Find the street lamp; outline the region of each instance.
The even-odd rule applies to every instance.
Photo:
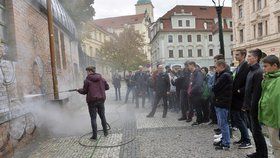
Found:
[[[223,33],[223,27],[222,22],[223,24],[222,17],[222,12],[225,0],[212,0],[213,4],[214,3],[217,13],[218,17],[219,33],[220,49],[220,55],[221,53],[224,57],[225,58],[224,42]]]

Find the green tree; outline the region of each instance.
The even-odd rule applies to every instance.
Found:
[[[140,65],[145,65],[148,63],[146,55],[144,53],[144,48],[145,44],[144,40],[144,36],[135,30],[134,27],[127,27],[129,28],[124,28],[123,33],[122,31],[119,35],[115,34],[114,34],[111,40],[105,42],[102,47],[100,52],[99,53],[100,57],[107,61],[107,62],[111,64],[110,66],[116,70],[123,71],[125,75],[126,70],[135,70]]]
[[[75,23],[76,26],[78,30],[79,36],[80,39],[84,38],[85,35],[89,34],[90,30],[90,26],[89,28],[87,25],[88,22],[93,20],[93,16],[95,15],[95,10],[92,6],[94,2],[94,0],[59,0],[59,1],[69,14]]]

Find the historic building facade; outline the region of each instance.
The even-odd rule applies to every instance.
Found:
[[[234,0],[232,3],[233,17],[234,27],[233,31],[234,33],[234,43],[233,50],[244,49],[250,50],[258,48],[262,50],[268,54],[274,54],[280,57],[280,1],[278,0]]]
[[[111,79],[111,69],[109,65],[110,64],[108,64],[98,56],[98,52],[102,49],[101,48],[105,41],[106,41],[110,40],[111,34],[102,28],[97,25],[93,22],[89,22],[88,26],[89,25],[91,30],[91,34],[82,41],[82,51],[86,54],[88,59],[90,59],[95,63],[91,63],[96,66],[97,70],[97,72],[102,74],[107,80],[110,79]]]
[[[151,1],[152,0],[138,0],[137,4],[135,5],[136,13],[135,15],[128,15],[124,16],[107,18],[103,19],[98,19],[94,20],[94,23],[109,32],[118,34],[123,31],[125,27],[133,26],[135,29],[137,31],[144,36],[144,40],[146,44],[144,48],[144,52],[147,56],[148,61],[149,60],[151,59],[150,44],[149,46],[150,41],[148,31],[148,27],[151,22],[153,22],[154,17],[153,10],[154,7]]]
[[[220,46],[219,39],[219,34],[217,30],[217,16],[215,7],[203,6],[182,6],[178,5],[169,11],[150,26],[151,51],[152,55],[151,57],[153,66],[154,68],[157,64],[172,65],[182,65],[186,60],[190,60],[194,61],[201,66],[208,66],[213,65],[213,57],[219,53]],[[231,50],[233,37],[232,36],[232,22],[231,7],[224,7],[222,16],[223,18],[223,25],[225,49],[226,59],[229,64],[232,62]]]

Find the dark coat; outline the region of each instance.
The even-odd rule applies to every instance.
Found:
[[[112,83],[113,84],[115,88],[120,88],[121,86],[121,76],[119,74],[115,74],[114,76],[113,74]]]
[[[175,81],[174,84],[176,87],[176,91],[177,89],[179,90],[183,90],[187,91],[189,85],[190,77],[190,73],[191,72],[187,71],[184,70]]]
[[[135,85],[134,79],[134,75],[130,74],[132,75],[127,75],[125,78],[125,80],[128,88],[129,87],[134,87]]]
[[[87,76],[84,82],[84,84],[83,88],[82,88],[77,91],[81,94],[82,94],[86,95],[86,99],[87,103],[94,103],[97,101],[104,101],[106,100],[106,96],[105,91],[108,90],[109,90],[109,86],[105,79],[103,78],[102,77],[100,74],[95,73]]]
[[[165,73],[161,72],[163,73],[159,73],[156,75],[155,82],[155,92],[158,94],[165,94],[170,91],[170,82],[169,75],[166,73]]]
[[[215,81],[215,83],[213,87],[214,97],[214,98],[213,102],[215,106],[221,108],[225,108],[229,109],[231,105],[232,97],[233,80],[231,74],[226,70],[218,74],[216,74]]]
[[[141,72],[139,71],[135,73],[133,80],[134,80],[136,93],[142,95],[146,93],[148,84],[148,76],[145,72]]]
[[[254,114],[257,115],[258,113],[258,103],[260,99],[261,95],[262,88],[261,87],[261,83],[263,79],[263,72],[259,64],[254,64],[256,65],[250,66],[250,72],[249,72],[246,80],[245,95],[243,109],[245,109],[251,111],[253,115]]]
[[[189,86],[186,88],[190,89],[188,91],[189,96],[192,97],[201,97],[203,92],[203,87],[204,77],[202,73],[199,69],[197,69],[192,73],[190,73],[189,78]],[[189,87],[190,86],[192,87]]]
[[[249,66],[247,62],[245,62],[241,64],[239,70],[236,74],[233,83],[233,91],[232,102],[231,109],[236,111],[240,111],[242,107],[244,102],[245,90],[247,76],[250,70]]]

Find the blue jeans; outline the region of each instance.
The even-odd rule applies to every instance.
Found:
[[[230,132],[228,120],[229,110],[225,108],[223,108],[215,107],[215,109],[217,117],[218,125],[221,130],[222,134],[222,144],[225,146],[230,146]]]

